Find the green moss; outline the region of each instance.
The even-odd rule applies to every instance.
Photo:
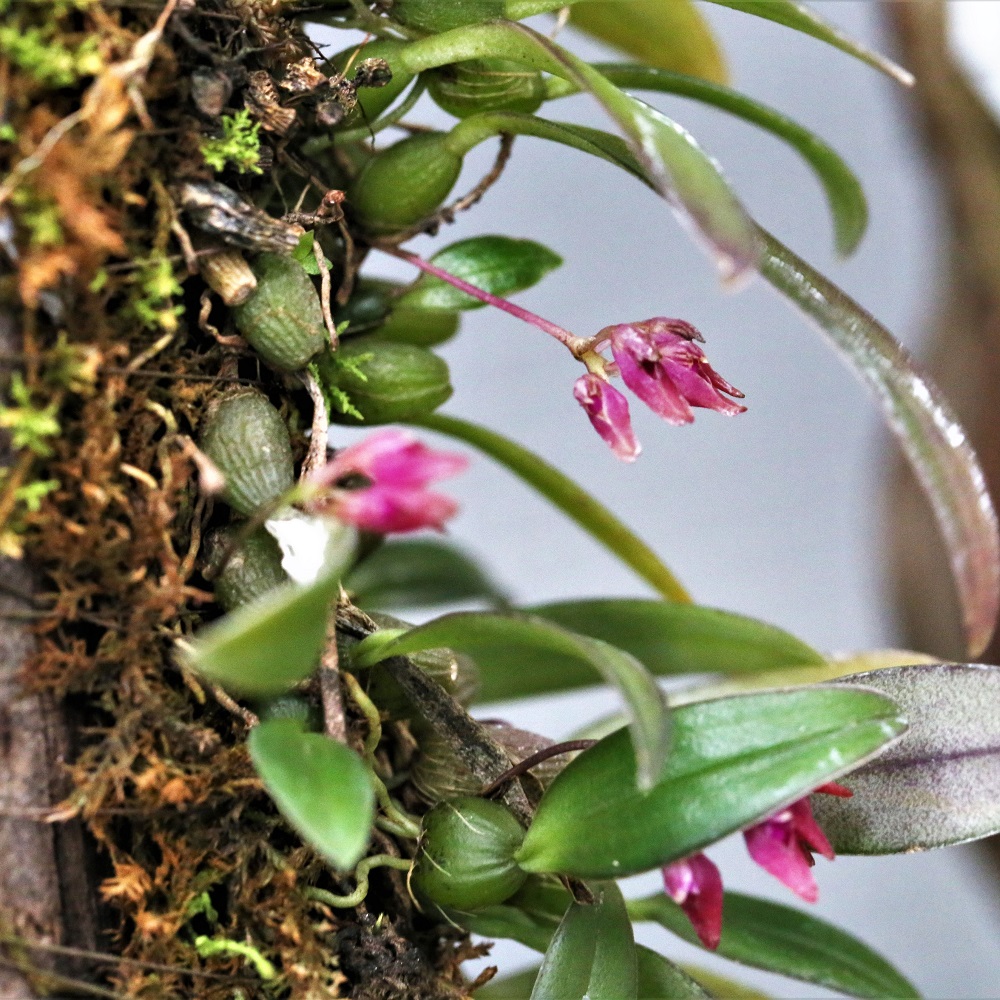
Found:
[[[220,172],[230,165],[240,173],[263,174],[262,169],[258,166],[260,154],[259,122],[252,122],[248,110],[244,109],[233,116],[223,116],[221,120],[223,131],[222,137],[206,139],[201,145],[200,149],[206,164],[216,172]]]

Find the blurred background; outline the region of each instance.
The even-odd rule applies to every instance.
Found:
[[[491,309],[466,313],[462,335],[443,349],[457,390],[446,411],[495,427],[552,460],[613,509],[655,548],[701,603],[765,618],[827,652],[904,644],[891,608],[884,536],[893,514],[885,492],[895,451],[870,398],[814,331],[760,281],[733,295],[722,292],[709,261],[691,244],[661,200],[611,166],[561,147],[521,137],[505,174],[480,205],[435,239],[423,238],[412,245],[423,254],[468,235],[499,233],[541,241],[565,257],[565,265],[517,301],[583,336],[611,323],[665,315],[685,318],[701,328],[712,365],[746,393],[749,412],[734,419],[701,410],[693,427],[672,428],[637,406],[632,409],[644,453],[633,467],[618,463],[595,435],[570,393],[578,367],[558,343]],[[702,4],[727,54],[734,87],[782,110],[829,141],[862,178],[872,208],[869,234],[853,260],[841,261],[833,254],[831,225],[820,188],[805,165],[781,142],[720,112],[677,98],[643,96],[686,126],[719,161],[757,219],[848,291],[918,353],[935,316],[946,247],[939,204],[903,88],[830,47],[757,18]],[[986,997],[1000,994],[1000,885],[984,855],[963,847],[908,857],[819,861],[820,902],[814,911],[875,945],[930,997]],[[463,502],[451,536],[480,558],[520,601],[647,593],[644,583],[518,482],[483,458],[449,487]],[[595,691],[482,710],[558,739],[610,710],[608,694]],[[658,930],[643,939],[672,957],[728,972],[776,997],[820,997],[834,994],[709,959]],[[790,893],[750,863],[738,837],[710,851],[729,887],[797,905]],[[881,4],[839,0],[815,5],[824,16],[877,47],[889,47]],[[605,128],[600,114],[583,98],[550,106],[552,116]],[[503,944],[489,961],[510,972],[538,961],[527,949]],[[493,160],[492,146],[470,157],[459,190],[469,188]],[[614,56],[569,29],[560,40],[588,59]],[[368,273],[410,278],[412,272],[392,261],[372,259]],[[447,120],[428,105],[410,117],[432,123]],[[657,877],[633,880],[635,891],[654,891]],[[975,6],[1000,9],[992,0],[974,0]]]

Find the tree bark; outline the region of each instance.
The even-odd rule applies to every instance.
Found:
[[[46,822],[44,816],[67,792],[62,766],[68,751],[68,730],[63,712],[48,698],[24,693],[23,670],[34,646],[29,617],[34,607],[32,574],[22,561],[1,557],[0,562],[0,860],[0,934],[5,938],[16,937],[45,944],[56,944],[95,949],[96,921],[82,829],[77,822],[55,824]],[[44,975],[37,980],[25,968],[76,974],[78,970],[50,959],[45,952],[8,947],[0,949],[0,999],[17,1000],[37,996],[33,983],[44,986]],[[8,355],[16,351],[16,335],[9,317],[0,314],[0,354]],[[10,465],[10,453],[5,441],[0,446],[0,466]]]
[[[1000,373],[1000,126],[960,71],[948,47],[945,3],[886,3],[885,9],[899,46],[901,60],[917,77],[911,106],[943,194],[941,296],[927,348],[928,367],[957,410],[982,461],[992,497],[1000,497],[1000,407],[997,396]],[[889,536],[897,606],[907,643],[948,659],[965,660],[959,615],[944,550],[926,505],[909,470],[898,460],[891,479]],[[1000,640],[995,639],[984,655],[986,662],[1000,663]]]

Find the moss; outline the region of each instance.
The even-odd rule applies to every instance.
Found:
[[[207,139],[201,144],[200,149],[206,164],[218,173],[222,171],[230,165],[240,173],[262,174],[263,170],[259,167],[260,151],[260,122],[253,122],[250,118],[249,111],[244,109],[233,116],[224,115],[221,120],[223,133],[221,137]]]

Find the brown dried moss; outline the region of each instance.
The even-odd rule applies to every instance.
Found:
[[[74,789],[55,816],[82,816],[93,838],[107,948],[138,963],[112,967],[109,982],[126,996],[214,998],[245,996],[415,998],[465,995],[458,963],[475,953],[461,933],[433,924],[414,909],[397,873],[375,872],[367,906],[335,911],[307,899],[302,887],[316,884],[343,893],[351,881],[338,879],[280,820],[254,775],[244,748],[245,724],[173,662],[172,645],[214,612],[209,587],[199,574],[198,551],[204,530],[224,516],[199,496],[189,445],[210,399],[237,378],[255,382],[292,415],[292,427],[308,427],[310,411],[301,391],[215,340],[197,324],[200,278],[186,277],[175,240],[177,218],[166,184],[211,176],[197,151],[207,127],[189,102],[191,71],[214,61],[238,80],[244,70],[302,56],[308,46],[275,4],[209,0],[178,13],[158,41],[150,35],[161,6],[137,1],[75,5],[52,1],[17,8],[22,27],[73,49],[95,38],[101,71],[56,88],[0,51],[0,102],[18,139],[0,154],[0,171],[15,179],[0,196],[16,229],[4,248],[16,271],[23,354],[6,362],[21,373],[35,406],[57,408],[60,433],[47,439],[50,456],[27,452],[0,488],[0,514],[41,574],[37,654],[25,670],[25,684],[69,700],[80,722],[77,753],[68,766]],[[277,977],[266,983],[238,953],[198,957],[198,935],[250,944],[277,967]],[[286,163],[280,174],[235,180],[262,201],[296,176],[294,147],[269,135],[270,155]],[[59,483],[31,511],[16,499],[18,488],[41,479]],[[399,855],[401,846],[382,834],[377,849]]]

